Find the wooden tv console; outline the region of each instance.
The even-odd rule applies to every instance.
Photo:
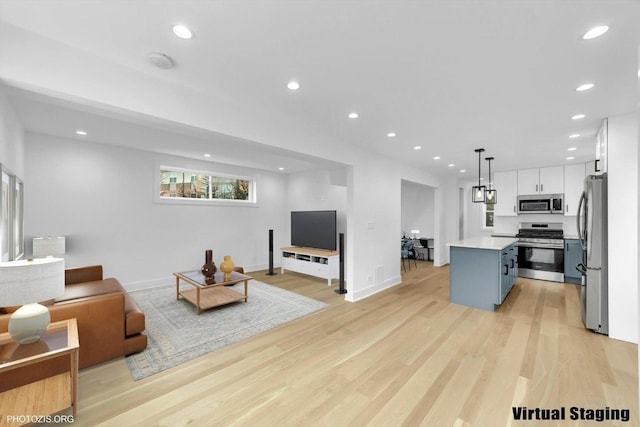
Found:
[[[282,253],[281,274],[284,274],[285,270],[289,270],[322,278],[327,279],[329,287],[331,284],[331,279],[339,279],[339,252],[305,247],[285,247],[281,249]]]

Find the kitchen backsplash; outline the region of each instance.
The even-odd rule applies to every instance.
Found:
[[[522,222],[547,222],[562,223],[565,237],[577,237],[576,216],[567,216],[555,214],[523,214],[516,216],[494,216],[494,227],[493,234],[500,234],[515,235],[518,231],[518,225]]]

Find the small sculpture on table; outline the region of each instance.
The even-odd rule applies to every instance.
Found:
[[[202,267],[201,272],[205,278],[205,283],[209,285],[216,283],[214,275],[218,269],[213,261],[213,251],[209,249],[205,251],[205,263]]]
[[[223,262],[220,264],[220,268],[223,273],[224,271],[224,281],[226,281],[230,280],[231,276],[231,272],[233,272],[235,267],[234,263],[229,255],[225,255],[224,258]]]

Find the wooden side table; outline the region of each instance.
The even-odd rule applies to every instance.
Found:
[[[0,375],[4,372],[21,367],[40,363],[45,360],[70,355],[70,371],[56,375],[0,393],[0,426],[12,426],[36,423],[45,423],[74,422],[77,412],[78,357],[79,345],[77,323],[75,318],[67,320],[51,323],[47,331],[40,341],[31,344],[21,345],[14,342],[8,333],[0,333]],[[59,414],[72,408],[72,416]]]

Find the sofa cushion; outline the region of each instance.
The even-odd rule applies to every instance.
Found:
[[[101,265],[93,265],[84,267],[65,269],[65,285],[87,282],[103,280],[103,270]]]
[[[69,303],[80,299],[84,299],[99,295],[104,295],[116,293],[120,293],[124,295],[125,309],[125,336],[131,336],[145,331],[145,318],[144,313],[140,310],[135,301],[115,278],[108,278],[103,280],[71,284],[66,286],[64,295],[55,299],[56,305]]]
[[[130,337],[127,337],[124,342],[124,355],[128,355],[139,352],[143,350],[147,347],[147,336],[144,334],[137,334]]]
[[[125,314],[126,318],[125,327],[125,334],[127,337],[141,333],[145,330],[145,316],[144,314],[137,305],[134,299],[128,294],[124,292],[125,300]]]
[[[57,303],[91,296],[107,294],[118,292],[126,292],[116,278],[109,278],[108,279],[72,284],[65,286],[65,294],[55,299],[55,303]]]

